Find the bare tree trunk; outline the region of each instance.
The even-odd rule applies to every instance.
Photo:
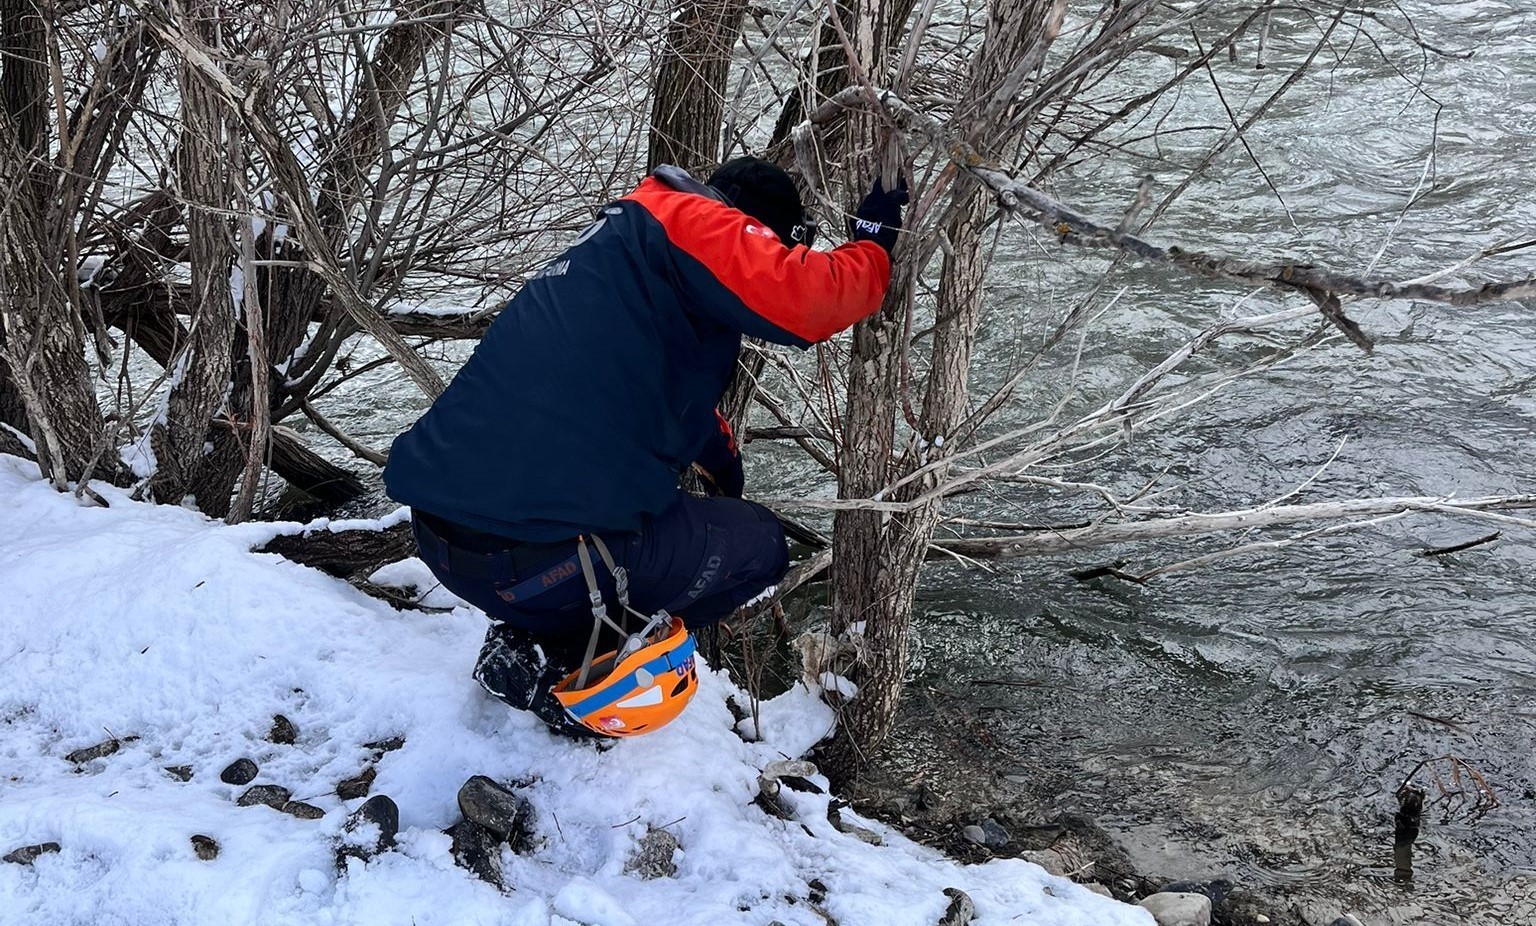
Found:
[[[85,358],[84,325],[61,284],[61,270],[73,274],[73,267],[61,268],[46,235],[45,214],[48,79],[45,66],[47,35],[40,9],[30,0],[0,0],[0,161],[0,351],[15,393],[25,407],[41,470],[58,489],[84,476],[96,458],[104,427]]]
[[[910,619],[918,578],[943,507],[937,498],[900,515],[835,521],[845,542],[860,552],[851,558],[843,547],[834,550],[835,626],[840,630],[855,621],[863,621],[866,659],[859,671],[859,696],[848,704],[841,719],[848,733],[846,754],[833,753],[846,765],[849,758],[865,757],[889,735],[903,691],[909,647]],[[985,263],[979,237],[987,211],[987,201],[977,194],[975,182],[946,229],[953,247],[944,260],[937,301],[932,362],[919,427],[915,458],[930,463],[948,453],[942,437],[952,433],[966,415],[970,361],[980,310]],[[919,497],[942,481],[947,470],[939,467],[901,488],[892,500],[906,501]],[[903,385],[900,377],[888,382],[889,403],[865,403],[868,414],[885,414],[888,422],[898,415]],[[889,482],[863,483],[857,491],[868,497]],[[910,470],[914,454],[909,453],[906,461]]]
[[[3,331],[0,331],[0,423],[25,433],[28,425],[25,406],[21,396],[12,382],[8,365],[5,361],[4,340]]]
[[[253,219],[247,214],[239,219],[240,262],[242,286],[240,301],[244,311],[244,327],[247,350],[242,366],[249,371],[250,388],[240,409],[245,413],[245,460],[237,494],[227,517],[229,523],[238,523],[251,517],[261,475],[270,452],[271,430],[271,401],[263,399],[272,395],[270,364],[265,335],[265,314],[258,285],[258,270],[256,264],[256,237]],[[237,150],[232,162],[238,199],[248,210],[252,202],[248,168],[243,151]]]
[[[953,451],[943,440],[964,420],[968,395],[967,378],[981,302],[985,257],[978,238],[988,210],[979,182],[965,178],[957,187],[944,232],[949,241],[937,301],[932,360],[922,411],[900,461],[896,462],[896,421],[907,409],[910,283],[917,273],[918,247],[897,248],[891,289],[881,313],[855,327],[844,444],[839,457],[839,485],[842,498],[871,498],[898,476],[928,466],[923,477],[902,485],[889,500],[910,502],[930,492],[948,470],[931,465]],[[834,521],[833,632],[862,624],[865,657],[857,676],[859,694],[844,706],[838,737],[822,757],[826,768],[835,775],[851,774],[890,733],[904,686],[912,606],[918,578],[943,508],[939,496],[901,513],[839,511]],[[996,94],[1036,65],[1019,66],[1054,40],[1051,14],[1060,15],[1059,0],[996,0],[991,11],[983,44],[972,64],[966,98],[960,102],[965,134],[972,137],[1008,119],[1013,94]],[[856,121],[851,134],[856,169],[890,170],[873,125]],[[858,11],[858,36],[892,36],[898,24],[881,20],[879,8]],[[880,46],[859,48],[861,61],[879,60]]]
[[[152,426],[151,441],[157,467],[149,485],[157,501],[174,504],[191,495],[201,510],[212,516],[221,516],[228,510],[230,486],[217,476],[218,468],[203,449],[209,440],[210,421],[221,413],[230,414],[232,358],[236,307],[232,281],[235,253],[230,215],[235,208],[228,149],[241,141],[232,130],[233,112],[202,74],[184,62],[179,69],[179,86],[182,102],[182,130],[178,151],[177,178],[189,241],[189,261],[192,277],[191,316],[186,341],[171,362],[172,383],[164,419]],[[189,11],[189,26],[198,30],[211,50],[218,51],[218,6],[203,2]]]
[[[823,767],[835,778],[845,777],[857,769],[888,732],[901,691],[901,677],[888,671],[905,663],[907,620],[915,590],[916,572],[898,550],[903,532],[892,518],[868,511],[840,511],[833,521],[832,622],[834,634],[861,627],[870,661],[858,670],[859,693],[842,711],[837,736],[822,756]],[[898,373],[905,350],[902,326],[912,295],[910,269],[892,261],[890,288],[879,312],[854,326],[842,442],[838,456],[839,497],[871,497],[892,480],[901,384]],[[900,25],[889,21],[896,5],[882,0],[865,0],[850,7],[830,9],[840,41],[853,41],[853,50],[865,73],[878,82],[886,76],[889,38]],[[843,154],[852,187],[866,186],[882,169],[870,156],[878,157],[886,141],[870,113],[851,114]]]
[[[726,84],[729,74],[730,53],[740,35],[745,0],[685,0],[675,12],[668,33],[660,71],[653,86],[648,162],[650,170],[663,163],[675,164],[691,172],[707,170],[718,164],[721,156],[721,128]]]

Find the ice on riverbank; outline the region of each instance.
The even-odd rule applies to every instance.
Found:
[[[537,721],[492,702],[466,675],[483,636],[483,617],[465,608],[442,615],[397,611],[325,575],[249,549],[280,530],[272,525],[226,526],[180,508],[142,505],[99,486],[112,508],[84,507],[46,486],[30,463],[0,455],[0,851],[54,841],[61,847],[26,864],[0,864],[0,924],[440,924],[825,923],[813,901],[842,924],[933,926],[947,907],[946,886],[970,893],[981,924],[1146,925],[1151,918],[1015,859],[962,867],[866,819],[857,823],[883,837],[879,847],[837,831],[826,819],[827,796],[783,790],[799,821],[775,820],[752,804],[759,770],[770,761],[803,753],[831,723],[827,708],[801,688],[764,705],[761,742],[743,743],[724,700],[735,689],[724,676],[706,670],[690,710],[668,729],[603,750],[551,737]],[[510,892],[503,894],[455,864],[443,829],[458,820],[458,786],[476,773],[517,783],[534,808],[534,848],[500,859]],[[333,842],[358,798],[343,801],[334,789],[372,764],[377,768],[371,792],[389,794],[401,808],[397,849],[337,873]],[[280,785],[326,814],[316,821],[234,801],[248,786],[221,782],[219,772],[243,756],[260,766],[254,784]],[[679,841],[675,876],[643,881],[624,867],[649,828],[665,828]],[[267,739],[277,713],[292,720],[298,739],[284,746]],[[76,764],[65,755],[115,738],[117,751]],[[217,858],[200,860],[192,835],[217,841]],[[382,752],[367,745],[397,737],[404,745]]]

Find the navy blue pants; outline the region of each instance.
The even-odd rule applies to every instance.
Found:
[[[647,518],[638,532],[601,533],[617,564],[628,571],[631,606],[646,616],[662,608],[681,617],[691,630],[716,623],[783,577],[789,564],[784,533],[776,517],[765,507],[732,497],[699,498],[680,492],[677,501],[662,514]],[[593,625],[587,585],[579,569],[561,568],[575,550],[575,539],[549,544],[522,543],[455,528],[427,515],[414,518],[415,538],[423,560],[447,589],[484,611],[493,620],[555,643],[585,644]],[[614,620],[618,620],[612,577],[593,549],[594,567]],[[549,576],[552,581],[528,595],[526,579]]]

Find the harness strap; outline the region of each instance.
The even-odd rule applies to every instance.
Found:
[[[616,565],[609,549],[604,541],[598,535],[593,535],[591,539],[604,563],[614,577],[616,598],[623,609],[632,612],[629,602],[629,589],[627,569]]]
[[[665,609],[648,618],[633,608],[629,602],[629,582],[627,569],[617,564],[605,542],[596,535],[577,537],[577,556],[588,588],[593,618],[593,628],[577,679],[576,689],[586,688],[603,625],[606,624],[626,640],[619,649],[618,660],[644,646],[646,639],[658,624],[671,622]],[[597,580],[588,543],[589,539],[614,579],[616,597],[621,608],[620,619],[627,625],[630,613],[644,622],[640,634],[628,634],[626,627],[611,620]]]
[[[589,550],[584,537],[577,537],[577,552],[582,572],[588,586],[592,612],[594,617],[593,628],[581,667],[576,688],[585,688],[590,671],[601,629],[605,622],[612,623],[607,614],[607,609],[597,582]]]

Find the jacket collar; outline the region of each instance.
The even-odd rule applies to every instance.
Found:
[[[699,195],[729,205],[728,201],[720,192],[709,186],[698,181],[681,168],[668,164],[661,164],[652,173],[653,177],[667,186],[679,191]]]

